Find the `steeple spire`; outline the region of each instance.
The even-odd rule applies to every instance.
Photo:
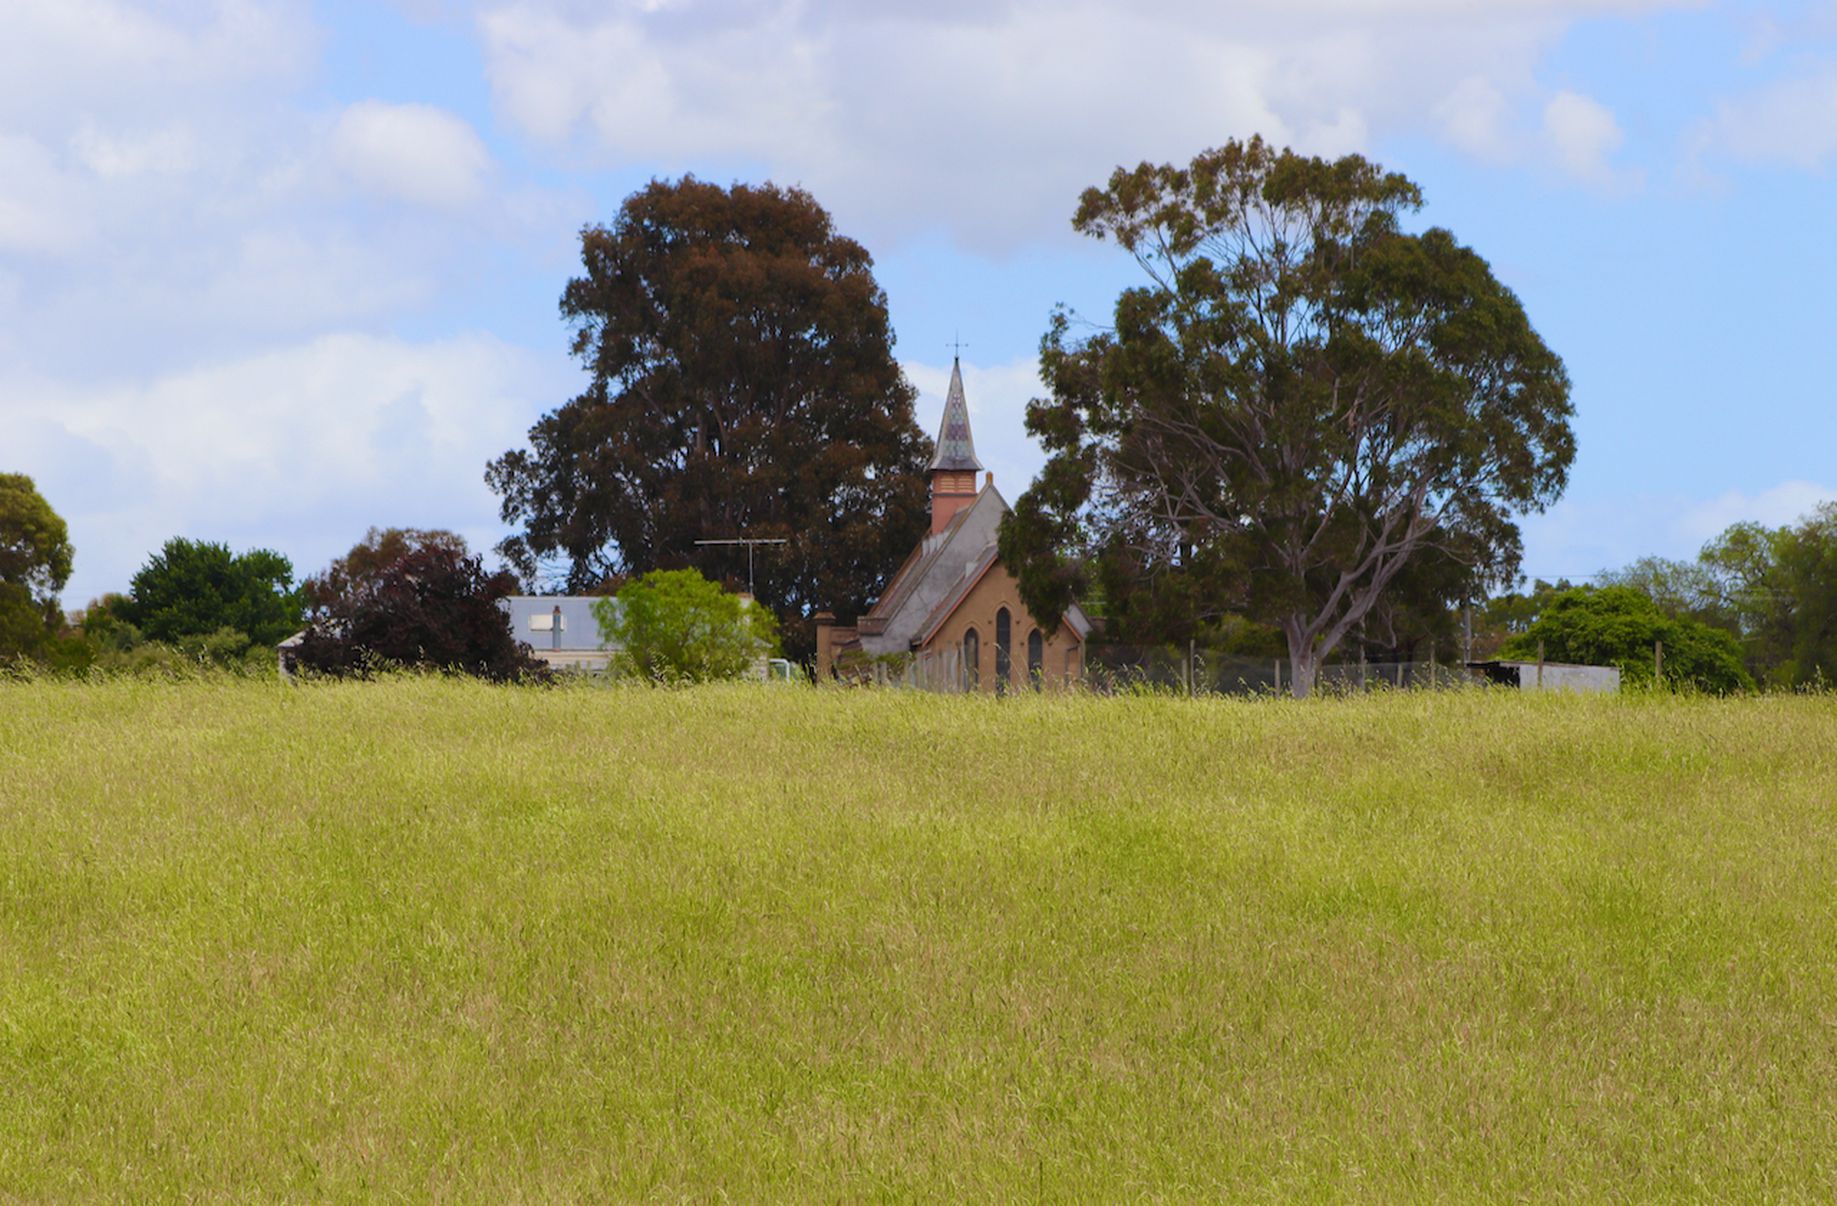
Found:
[[[983,469],[974,452],[959,362],[955,357],[934,458],[930,466],[931,471],[968,472],[972,474]]]
[[[970,429],[959,361],[953,356],[953,367],[935,454],[929,468],[931,532],[941,532],[958,513],[975,502],[977,496],[976,476],[982,467],[975,454]]]

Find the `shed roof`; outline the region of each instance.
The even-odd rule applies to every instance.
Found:
[[[537,648],[579,651],[602,651],[617,648],[602,638],[594,607],[601,599],[596,596],[507,596],[497,602],[510,618],[514,637],[519,641]],[[561,619],[561,630],[557,635],[552,626],[558,608]]]

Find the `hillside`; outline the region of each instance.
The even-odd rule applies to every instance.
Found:
[[[300,687],[229,680],[181,685],[0,684],[0,1199],[209,1197],[861,1198],[1831,1198],[1837,1190],[1837,698],[1535,698],[1500,692],[1307,701],[1050,698],[1001,701],[786,688],[517,690],[434,680]]]

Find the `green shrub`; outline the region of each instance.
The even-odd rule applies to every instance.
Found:
[[[1663,643],[1663,686],[1685,686],[1716,694],[1752,689],[1755,683],[1743,666],[1740,646],[1733,634],[1692,619],[1669,616],[1644,592],[1632,587],[1612,586],[1600,589],[1576,588],[1555,596],[1527,630],[1507,642],[1502,651],[1504,657],[1526,659],[1537,657],[1541,645],[1543,656],[1550,661],[1618,667],[1628,685],[1651,685],[1655,677],[1655,645]]]
[[[623,587],[615,598],[598,600],[594,608],[604,638],[621,647],[621,660],[640,676],[658,682],[705,682],[740,677],[777,651],[776,620],[770,611],[743,597],[729,593],[694,570],[653,571]]]

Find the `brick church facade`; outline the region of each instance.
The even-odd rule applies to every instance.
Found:
[[[1082,675],[1085,641],[1093,626],[1075,604],[1049,634],[1024,606],[1014,577],[1000,561],[996,543],[1001,521],[1010,509],[988,474],[979,490],[976,482],[983,469],[975,454],[959,365],[954,362],[936,452],[930,467],[930,530],[893,576],[872,608],[852,626],[839,625],[827,612],[817,615],[817,678],[892,675],[931,689],[1000,693],[1062,685]]]

